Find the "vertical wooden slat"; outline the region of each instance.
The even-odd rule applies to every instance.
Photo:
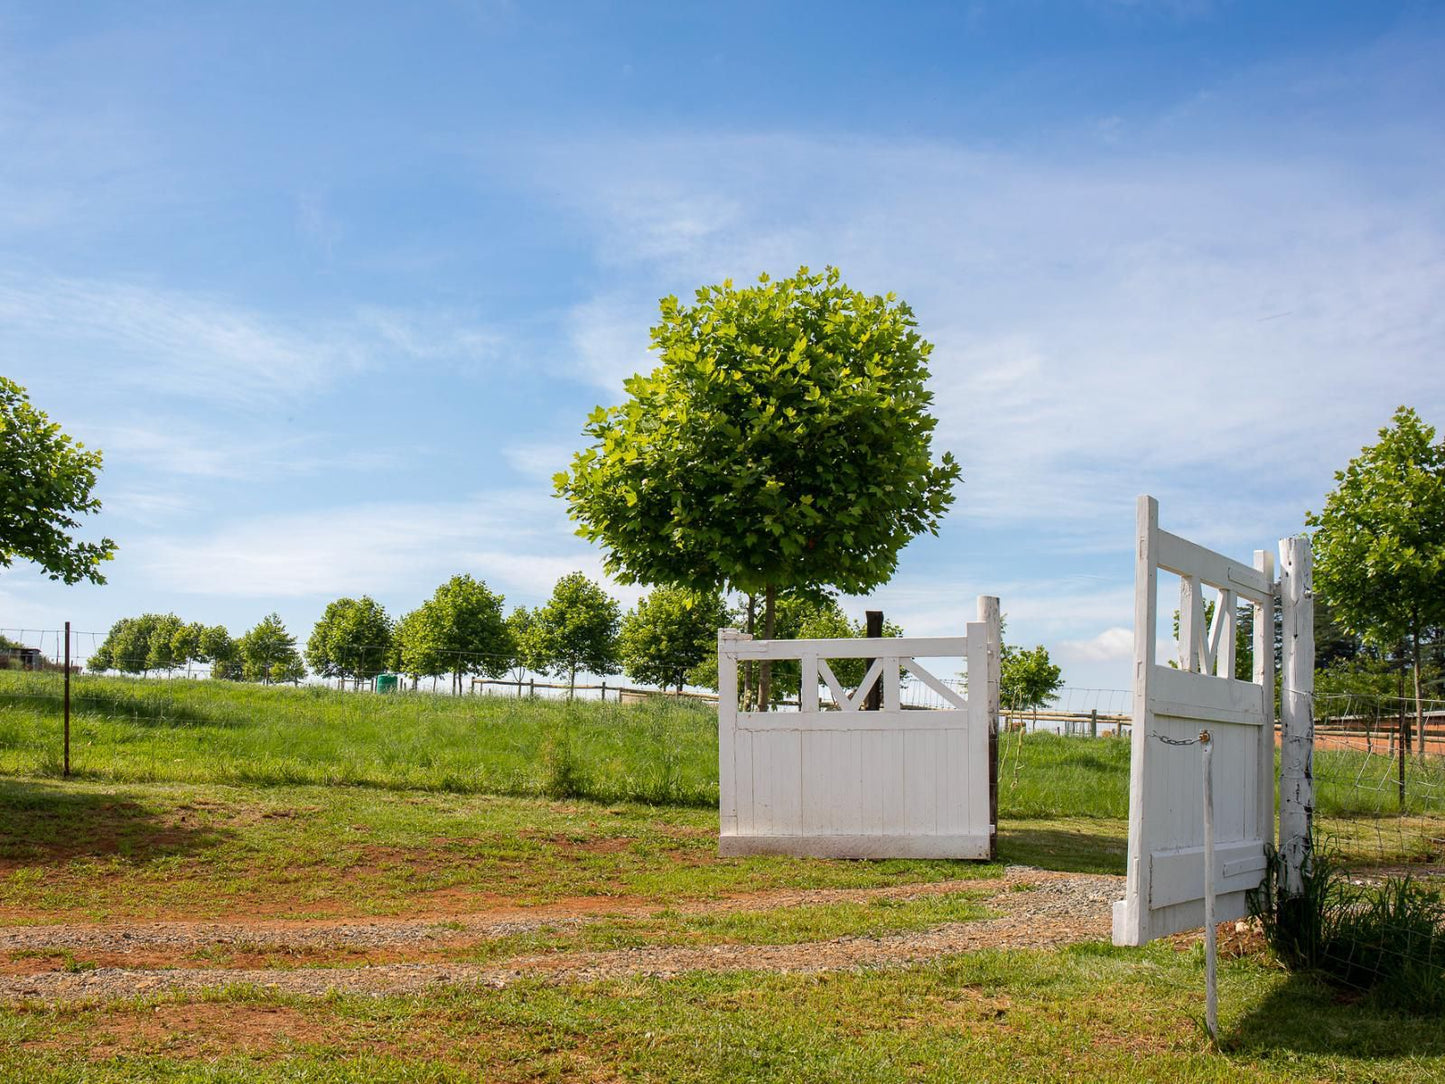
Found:
[[[1001,672],[1001,616],[999,599],[994,596],[978,596],[976,603],[978,620],[985,624],[987,639],[987,671],[986,694],[987,731],[986,748],[980,746],[978,737],[971,728],[970,756],[986,755],[988,767],[988,794],[987,819],[990,835],[990,859],[997,858],[998,790],[998,757]],[[975,688],[970,685],[970,703]]]
[[[884,711],[895,712],[901,710],[900,681],[900,666],[898,657],[885,657],[881,657],[882,671],[880,678],[883,688]]]
[[[1186,671],[1205,672],[1203,667],[1204,645],[1202,584],[1198,576],[1180,576],[1180,618],[1178,656],[1180,668]]]
[[[1129,831],[1126,896],[1114,908],[1113,939],[1116,945],[1137,945],[1148,941],[1149,856],[1146,850],[1144,815],[1150,756],[1151,719],[1148,704],[1148,676],[1156,659],[1157,589],[1156,539],[1158,530],[1158,504],[1154,498],[1143,494],[1136,501],[1134,645],[1133,705],[1132,709]]]
[[[1219,676],[1234,679],[1237,659],[1236,647],[1237,615],[1237,597],[1235,591],[1231,589],[1220,590],[1215,623],[1218,631],[1212,631],[1211,638],[1214,644],[1214,651],[1218,664],[1217,672]]]
[[[1260,688],[1262,718],[1257,751],[1257,831],[1260,838],[1272,845],[1276,840],[1274,824],[1275,798],[1274,692],[1275,682],[1273,604],[1273,598],[1268,606],[1255,605],[1253,623],[1253,680]],[[1274,581],[1274,555],[1266,550],[1255,550],[1254,566],[1270,583]]]
[[[1303,891],[1303,875],[1308,866],[1313,803],[1312,753],[1313,747],[1312,705],[1314,657],[1312,559],[1308,538],[1297,536],[1279,542],[1283,631],[1283,676],[1281,696],[1281,738],[1279,848],[1285,864],[1285,891],[1295,895]]]
[[[817,654],[804,654],[800,661],[800,712],[807,714],[816,714],[819,709],[819,679],[818,658]]]
[[[719,701],[718,710],[719,756],[720,828],[721,834],[734,834],[738,831],[737,790],[735,766],[735,748],[737,713],[737,679],[736,660],[730,650],[732,643],[743,634],[731,629],[721,629],[718,633],[718,659]]]

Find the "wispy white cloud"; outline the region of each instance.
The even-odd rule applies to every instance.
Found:
[[[11,274],[0,280],[0,344],[42,351],[52,362],[95,379],[91,358],[97,345],[104,348],[110,364],[101,379],[112,384],[253,407],[273,402],[277,395],[310,393],[339,377],[360,371],[370,360],[354,334],[309,332],[209,296],[123,283],[62,278],[30,279]]]
[[[563,366],[591,384],[620,396],[624,380],[637,373],[651,371],[656,365],[655,357],[649,352],[649,328],[657,321],[656,299],[644,299],[646,292],[644,288],[631,296],[614,295],[593,298],[574,307],[566,316],[567,336],[572,348],[572,355]]]
[[[1445,289],[1445,221],[1434,198],[1371,184],[1367,178],[1323,172],[1312,154],[1277,155],[1215,145],[1166,156],[1142,149],[1057,160],[1038,152],[980,153],[946,143],[780,136],[634,141],[552,174],[589,180],[568,194],[595,216],[600,261],[627,265],[638,282],[667,288],[833,262],[863,290],[895,290],[914,304],[923,332],[938,345],[933,359],[940,444],[959,453],[967,480],[957,510],[965,520],[1040,523],[1090,544],[1117,537],[1112,521],[1141,489],[1193,502],[1223,495],[1255,525],[1278,531],[1282,501],[1312,490],[1404,400],[1437,412],[1445,403],[1445,312],[1435,301]],[[626,369],[645,321],[602,298],[573,313],[607,380]],[[650,195],[658,184],[690,192],[697,206],[719,208],[707,229]]]
[[[420,362],[473,371],[498,360],[502,336],[459,312],[367,306],[338,316],[303,319],[253,311],[227,298],[125,282],[0,273],[0,348],[71,377],[97,380],[94,358],[98,352],[108,359],[99,380],[118,388],[242,408],[265,408],[313,394],[367,371]]]
[[[464,501],[435,503],[367,503],[225,522],[195,537],[141,539],[134,545],[142,578],[159,589],[186,594],[264,598],[322,598],[363,592],[421,597],[437,583],[457,572],[470,571],[519,601],[534,601],[547,593],[558,576],[579,569],[600,577],[602,564],[597,553],[574,538],[558,503],[535,490],[481,492]]]
[[[273,436],[231,430],[201,429],[190,423],[177,423],[164,429],[102,424],[86,426],[87,437],[105,449],[107,464],[113,467],[139,467],[156,475],[208,479],[276,478],[332,472],[373,471],[395,466],[399,458],[394,451],[373,447],[328,450],[316,436]]]
[[[568,468],[575,449],[573,444],[551,443],[526,443],[514,445],[502,449],[503,457],[514,470],[526,477],[549,482],[553,475]]]

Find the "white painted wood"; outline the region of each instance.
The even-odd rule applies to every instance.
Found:
[[[737,796],[735,736],[738,707],[738,686],[736,665],[719,667],[719,756],[720,820],[724,834],[737,832]],[[721,629],[718,633],[720,659],[729,656],[732,645],[744,634],[732,629]]]
[[[976,822],[984,816],[993,827],[994,844],[990,852],[990,859],[997,858],[997,787],[999,724],[1001,689],[1001,675],[1002,625],[1000,601],[997,596],[979,596],[977,603],[978,620],[984,622],[987,632],[987,693],[986,716],[987,735],[980,737],[971,733],[972,753],[986,757],[989,765],[987,792],[971,794],[970,815]]]
[[[1285,868],[1284,890],[1292,895],[1301,892],[1309,858],[1313,803],[1312,753],[1313,749],[1313,727],[1312,708],[1314,660],[1312,556],[1308,538],[1297,536],[1279,542],[1281,585],[1283,646],[1283,676],[1281,692],[1281,720],[1279,845]]]
[[[959,695],[956,690],[940,681],[938,678],[918,664],[912,659],[904,658],[899,660],[901,666],[910,672],[926,686],[946,702],[959,709],[966,709],[967,705],[965,698]]]
[[[872,658],[879,648],[879,640],[866,638],[798,640],[762,640],[743,637],[731,641],[729,651],[735,659],[796,659],[799,646],[806,643],[809,650],[826,659]],[[965,637],[902,637],[888,639],[887,646],[899,655],[914,658],[962,658],[966,651]]]
[[[1141,496],[1136,509],[1135,658],[1128,865],[1125,898],[1114,905],[1114,943],[1133,945],[1202,925],[1206,916],[1204,777],[1198,743],[1203,729],[1211,733],[1212,826],[1218,860],[1209,882],[1214,894],[1214,917],[1223,922],[1246,914],[1246,893],[1263,879],[1265,845],[1274,834],[1272,566],[1267,553],[1256,551],[1252,568],[1158,528],[1158,502]],[[1157,664],[1157,576],[1161,568],[1181,579],[1180,669]],[[1234,679],[1235,610],[1240,597],[1255,604],[1253,682]],[[1214,619],[1205,628],[1203,591],[1207,585],[1219,591]]]
[[[1147,674],[1150,681],[1149,709],[1153,714],[1181,718],[1249,725],[1262,725],[1263,719],[1258,688],[1252,683],[1232,680],[1155,665]]]
[[[1116,902],[1113,909],[1113,942],[1119,945],[1139,945],[1149,940],[1150,916],[1146,907],[1151,893],[1148,839],[1145,833],[1145,794],[1151,766],[1152,744],[1149,739],[1149,676],[1156,668],[1158,553],[1158,503],[1152,496],[1141,495],[1136,502],[1134,640],[1134,663],[1131,738],[1130,801],[1125,899]]]
[[[814,654],[803,654],[800,661],[800,711],[806,714],[816,714],[819,710],[819,658]]]
[[[1204,828],[1203,897],[1206,964],[1206,1027],[1211,1040],[1217,1040],[1218,1029],[1217,1012],[1218,997],[1217,988],[1216,899],[1217,857],[1216,853],[1212,756],[1212,743],[1209,734],[1201,734],[1202,785],[1203,789],[1202,815]]]
[[[847,859],[933,858],[981,860],[988,858],[990,836],[937,834],[913,836],[894,834],[876,835],[858,834],[763,835],[722,837],[719,844],[719,853],[724,856],[769,855],[784,855]]]
[[[834,704],[842,709],[848,696],[830,666],[825,659],[817,658],[817,663],[820,675],[829,690]]]
[[[993,621],[969,622],[962,637],[837,640],[758,641],[733,633],[719,634],[720,688],[732,690],[719,703],[721,854],[781,853],[863,858],[890,857],[989,858],[996,831],[989,805],[989,688],[997,688],[998,625],[996,601]],[[797,712],[737,710],[736,675],[740,659],[798,660],[802,683]],[[984,676],[977,696],[961,696],[918,660],[951,657],[965,660],[970,672]],[[939,694],[945,706],[937,710],[903,711],[901,703],[901,674],[905,670]],[[840,686],[828,658],[874,658],[861,685],[850,693]],[[873,682],[881,682],[882,711],[859,711]],[[826,686],[839,710],[823,710],[819,685]]]
[[[1256,779],[1257,823],[1263,826],[1262,839],[1272,845],[1275,839],[1274,822],[1274,763],[1275,757],[1274,734],[1274,607],[1272,598],[1268,605],[1255,605],[1253,622],[1253,679],[1260,695],[1262,726],[1257,741],[1257,775]],[[1267,581],[1272,581],[1274,576],[1273,553],[1262,549],[1254,551],[1254,566]]]
[[[1233,587],[1240,596],[1262,603],[1269,600],[1273,592],[1273,586],[1255,569],[1163,530],[1156,529],[1152,541],[1156,567],[1180,576],[1198,576],[1202,582],[1221,589]]]

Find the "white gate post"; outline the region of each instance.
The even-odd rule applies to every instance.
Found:
[[[738,708],[737,660],[732,648],[738,640],[747,638],[744,634],[732,629],[725,628],[718,631],[718,723],[719,747],[720,836],[736,835],[738,822],[735,776],[736,768],[735,743]]]
[[[1279,542],[1280,557],[1283,640],[1281,707],[1281,738],[1279,848],[1284,861],[1285,891],[1290,896],[1303,892],[1303,874],[1308,866],[1313,805],[1313,729],[1312,704],[1315,652],[1313,624],[1312,556],[1309,539],[1299,535]]]
[[[1000,599],[995,596],[979,595],[977,599],[977,618],[987,626],[988,652],[987,692],[989,779],[990,861],[997,858],[998,792],[998,753],[1001,686],[1001,620]]]

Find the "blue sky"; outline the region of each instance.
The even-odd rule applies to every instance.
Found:
[[[1156,494],[1165,526],[1241,556],[1299,529],[1338,469],[1404,401],[1445,425],[1445,9],[1431,4],[1138,2],[923,4],[326,3],[0,3],[0,371],[27,385],[36,403],[106,457],[96,528],[121,543],[106,587],[56,585],[23,565],[0,574],[0,627],[103,629],[123,615],[154,609],[241,630],[274,608],[303,639],[329,598],[370,592],[398,615],[457,570],[481,576],[514,603],[537,603],[567,570],[601,571],[599,554],[573,536],[548,480],[577,446],[587,410],[620,399],[623,377],[651,365],[645,346],[659,297],[712,282],[835,264],[854,287],[908,299],[931,342],[940,444],[960,457],[966,481],[939,537],[917,540],[875,602],[913,633],[957,632],[981,591],[1001,595],[1012,640],[1048,643],[1073,686],[1127,688],[1134,495]]]

